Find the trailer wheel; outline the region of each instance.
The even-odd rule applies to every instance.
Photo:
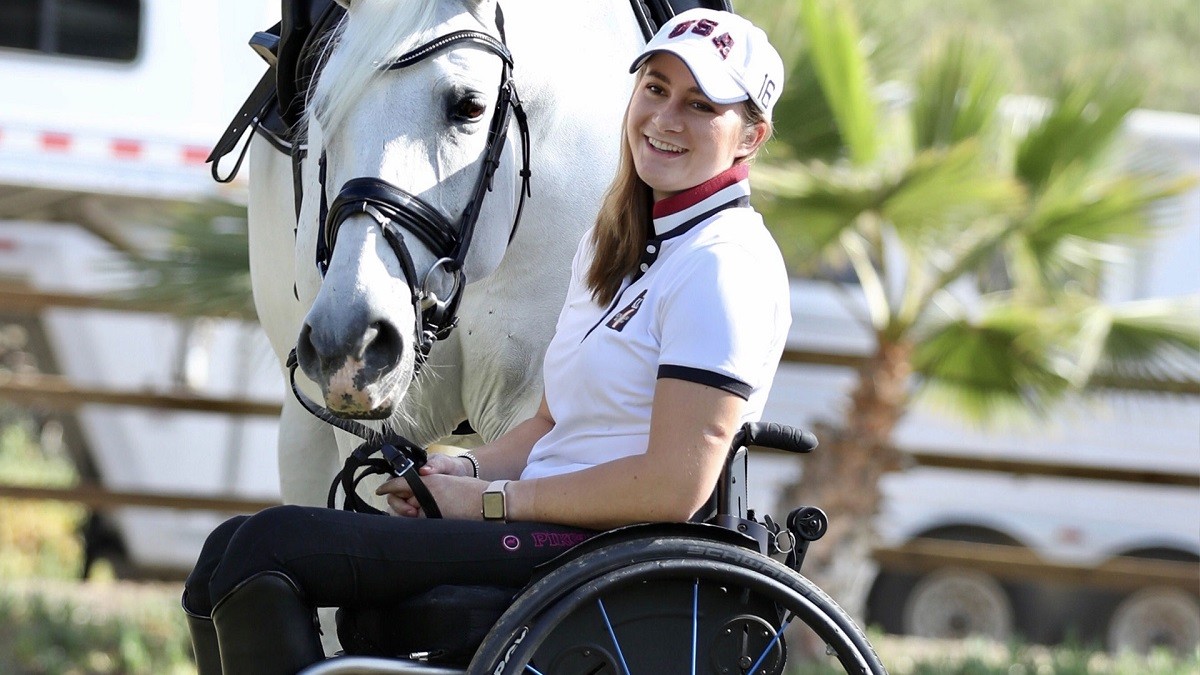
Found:
[[[1200,644],[1200,605],[1194,595],[1180,589],[1161,587],[1151,587],[1136,592],[1123,599],[1113,613],[1108,626],[1108,645],[1113,652],[1130,651],[1144,654],[1156,648],[1166,648],[1178,653],[1192,653]]]
[[[991,576],[971,570],[955,568],[945,568],[926,575],[917,582],[904,605],[904,633],[911,635],[931,638],[960,639],[969,636],[981,636],[1000,641],[1006,640],[1012,635],[1014,624],[1014,612],[1012,600],[1002,586]]]
[[[878,573],[869,593],[867,601],[867,619],[869,623],[887,633],[898,634],[904,633],[904,609],[913,588],[919,578],[918,575],[885,570]]]

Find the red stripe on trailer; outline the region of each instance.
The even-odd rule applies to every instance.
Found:
[[[201,164],[205,163],[209,154],[209,148],[202,146],[198,146],[190,145],[183,148],[183,159],[186,164]]]
[[[42,132],[40,136],[40,144],[43,150],[51,152],[64,152],[69,150],[73,141],[69,134],[58,132]]]
[[[111,143],[111,151],[114,156],[123,159],[136,159],[141,156],[143,149],[143,145],[140,141],[129,139],[114,139]]]

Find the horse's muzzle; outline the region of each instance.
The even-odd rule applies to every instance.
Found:
[[[327,409],[339,416],[366,419],[382,419],[391,415],[401,394],[401,385],[410,378],[402,377],[404,346],[397,330],[390,323],[377,322],[359,333],[356,338],[348,340],[328,339],[328,334],[315,330],[306,322],[297,341],[297,358],[301,370],[321,388]]]

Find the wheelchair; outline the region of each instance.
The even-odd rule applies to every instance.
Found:
[[[817,445],[810,433],[779,424],[747,423],[737,433],[710,503],[695,522],[639,524],[605,532],[580,543],[550,562],[522,590],[481,587],[439,587],[391,609],[366,612],[338,610],[338,634],[345,652],[305,669],[301,675],[658,675],[672,673],[750,675],[784,675],[790,642],[800,642],[825,656],[812,664],[816,672],[887,673],[859,627],[830,597],[799,573],[808,544],[822,536],[829,525],[824,513],[813,506],[794,509],[782,525],[765,515],[761,522],[747,506],[746,480],[749,449],[759,447],[806,454]]]

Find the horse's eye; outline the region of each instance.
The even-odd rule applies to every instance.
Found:
[[[467,97],[460,100],[454,104],[451,112],[455,119],[463,121],[476,121],[482,117],[486,110],[485,104],[479,99]]]

